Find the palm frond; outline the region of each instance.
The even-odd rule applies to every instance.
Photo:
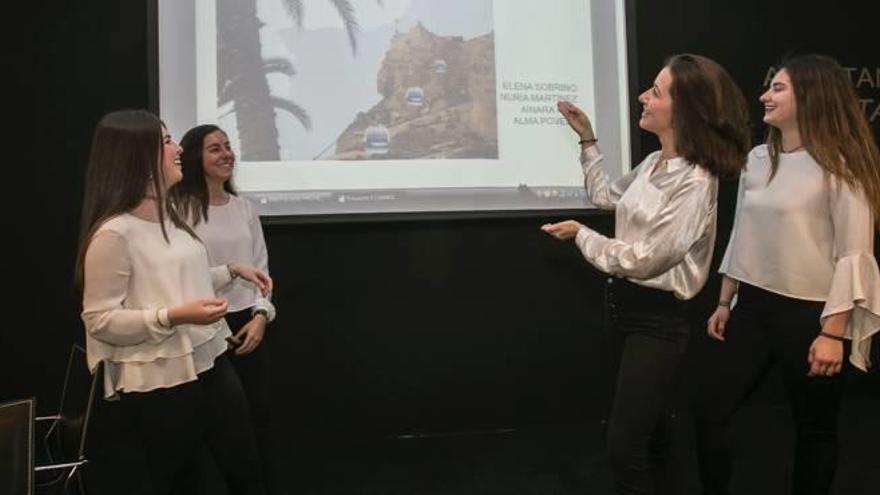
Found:
[[[293,76],[297,73],[295,68],[291,62],[286,58],[279,57],[277,58],[264,59],[264,70],[267,74],[276,73],[280,73],[289,76]]]
[[[282,0],[283,6],[292,20],[296,23],[297,27],[302,27],[303,19],[303,7],[302,0]]]
[[[357,36],[360,31],[360,27],[355,16],[355,10],[350,0],[329,0],[333,5],[339,14],[345,27],[353,54],[357,54]]]
[[[263,64],[264,68],[264,73],[268,75],[278,73],[292,77],[297,73],[295,68],[288,58],[272,58],[264,60]],[[234,88],[241,76],[233,77],[225,80],[221,80],[218,75],[218,106],[221,106],[234,100]]]
[[[272,105],[277,109],[286,111],[297,119],[303,126],[307,130],[311,130],[311,120],[306,110],[295,103],[289,100],[274,96],[271,96]]]

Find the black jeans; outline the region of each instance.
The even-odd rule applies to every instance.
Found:
[[[269,361],[268,340],[270,330],[267,328],[262,342],[254,351],[246,355],[235,355],[233,351],[228,352],[231,362],[240,379],[249,404],[265,482],[269,495],[285,493],[278,463],[277,432],[275,431],[274,418],[272,411],[272,391],[269,370]],[[226,320],[233,333],[237,332],[252,319],[251,308],[226,314]]]
[[[121,393],[121,404],[123,412],[131,421],[142,444],[151,483],[156,494],[196,494],[198,485],[197,459],[200,449],[207,444],[229,486],[229,494],[257,495],[265,493],[248,406],[238,378],[225,354],[215,360],[214,368],[200,373],[197,380],[172,387],[143,392]]]
[[[687,315],[687,303],[676,298],[671,292],[643,287],[621,279],[611,277],[606,287],[606,311],[610,328],[621,340],[622,350],[609,423],[608,446],[617,492],[622,495],[637,494],[665,494],[674,492],[674,476],[670,475],[669,459],[672,440],[672,429],[668,412],[679,365],[685,351],[690,332]]]
[[[794,299],[741,283],[738,292],[738,302],[727,325],[724,342],[713,341],[709,343],[707,361],[712,367],[701,371],[702,378],[694,406],[695,429],[701,480],[704,494],[727,494],[731,475],[731,456],[728,426],[733,415],[750,393],[763,379],[773,363],[779,366],[785,389],[790,400],[796,427],[796,441],[793,484],[793,494],[829,494],[837,462],[837,415],[840,396],[840,375],[832,377],[808,377],[809,364],[807,360],[809,348],[821,329],[819,320],[824,303]]]

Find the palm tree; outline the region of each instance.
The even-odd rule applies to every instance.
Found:
[[[355,16],[355,9],[349,0],[329,0],[339,14],[347,33],[353,54],[357,53],[357,36],[360,32],[360,28]],[[296,23],[298,27],[302,27],[303,13],[303,0],[280,0],[291,18]],[[383,0],[375,0],[380,7],[383,5]]]
[[[291,77],[296,74],[295,69],[287,59],[262,59],[259,33],[262,23],[257,16],[256,0],[218,0],[217,5],[217,15],[218,35],[218,89],[218,107],[231,102],[236,116],[242,158],[251,161],[273,161],[279,159],[278,131],[275,122],[275,110],[282,110],[292,115],[308,130],[311,126],[311,120],[307,112],[293,101],[271,95],[267,75],[280,73]],[[360,30],[355,14],[355,9],[350,0],[329,0],[339,15],[343,22],[353,54],[357,54],[357,40]],[[279,0],[292,20],[301,28],[303,19],[303,0]],[[381,7],[382,0],[376,0]]]

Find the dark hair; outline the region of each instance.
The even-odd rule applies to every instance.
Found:
[[[677,153],[690,162],[701,166],[717,176],[735,176],[745,165],[750,147],[750,131],[748,125],[748,108],[742,92],[723,67],[712,60],[702,56],[691,54],[678,54],[669,58],[666,64],[672,76],[670,91],[672,99],[672,125],[675,130]]]
[[[182,180],[172,188],[170,192],[180,210],[186,219],[196,225],[202,221],[208,221],[209,199],[209,192],[203,166],[203,153],[205,137],[217,131],[227,135],[220,127],[210,124],[196,126],[189,130],[182,138],[180,142],[182,149],[181,159],[183,176]],[[224,190],[233,195],[238,195],[230,178],[223,185]]]
[[[876,221],[880,221],[880,154],[854,87],[847,74],[838,62],[830,57],[812,54],[789,57],[781,63],[779,70],[785,69],[790,79],[795,98],[798,129],[804,147],[820,166],[828,173],[837,177],[854,189],[863,189]],[[783,138],[779,129],[769,126],[767,142],[771,161],[771,181],[777,171]]]
[[[78,288],[82,290],[85,253],[96,230],[105,222],[113,217],[133,210],[145,199],[149,185],[155,192],[161,229],[166,240],[165,220],[166,216],[178,227],[196,237],[179,217],[163,193],[164,175],[162,164],[163,129],[164,125],[157,116],[144,110],[124,110],[108,113],[102,118],[95,129],[86,173],[75,281]]]

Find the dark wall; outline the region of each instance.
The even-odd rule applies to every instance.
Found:
[[[37,396],[41,413],[55,408],[71,342],[83,341],[77,298],[72,283],[84,172],[94,127],[102,115],[112,109],[146,106],[147,85],[145,3],[104,1],[86,2],[54,0],[46,2],[31,2],[20,5],[19,14],[8,16],[4,53],[7,87],[4,100],[4,128],[7,172],[3,198],[4,263],[0,269],[7,284],[3,294],[7,320],[0,334],[0,398]]]
[[[273,269],[279,284],[276,300],[286,308],[271,336],[275,359],[288,359],[275,379],[279,389],[290,391],[290,404],[299,423],[330,423],[339,428],[356,427],[405,430],[513,426],[528,422],[576,421],[596,410],[607,371],[601,327],[602,279],[582,261],[576,250],[548,238],[538,230],[541,219],[484,220],[280,226],[267,227]],[[611,228],[610,216],[589,219],[607,233]]]
[[[537,231],[545,217],[266,226],[279,315],[268,339],[275,365],[274,382],[285,419],[304,428],[369,431],[476,429],[576,421],[601,416],[608,391],[610,349],[601,330],[602,277],[586,265],[572,245],[555,242]],[[3,267],[7,324],[0,334],[0,399],[37,395],[42,412],[54,409],[69,343],[83,340],[77,301],[70,282],[75,252],[83,174],[93,127],[103,113],[122,107],[148,107],[147,2],[87,1],[28,2],[7,49],[13,90],[8,118],[11,179],[6,185],[4,231],[8,232]],[[634,75],[640,89],[648,86],[667,55],[688,50],[713,57],[729,69],[750,99],[755,122],[760,122],[757,99],[769,66],[786,50],[798,48],[821,51],[838,57],[844,65],[878,70],[871,16],[858,16],[842,2],[819,13],[801,8],[798,2],[634,1],[637,63]],[[694,317],[697,327],[687,372],[698,370],[701,326],[718,293],[715,281],[699,297]],[[721,194],[720,246],[729,231],[736,186],[726,185]],[[855,394],[877,385],[877,371],[869,375],[852,373]],[[580,218],[607,233],[613,224],[607,214]],[[860,91],[878,105],[878,87],[861,84]],[[645,154],[657,146],[644,132],[637,142]]]

